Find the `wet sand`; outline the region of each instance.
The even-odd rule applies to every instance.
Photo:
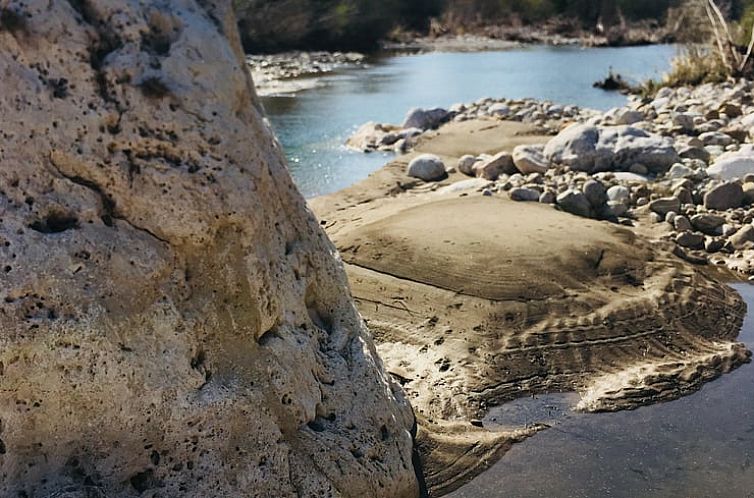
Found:
[[[538,409],[506,409],[520,415],[507,417],[514,428],[525,422],[521,412],[529,413],[528,423],[545,422],[553,427],[512,448],[496,465],[463,488],[449,496],[453,498],[503,498],[568,497],[573,498],[622,497],[750,497],[754,494],[754,366],[749,364],[706,385],[698,392],[675,401],[640,408],[634,411],[605,414],[580,414],[568,410],[568,395],[544,396],[535,401]],[[754,315],[749,314],[739,339],[750,348],[754,346]],[[754,308],[754,285],[740,284],[734,286],[750,307]],[[559,407],[549,414],[542,407],[547,405]],[[571,407],[575,396],[570,395]]]

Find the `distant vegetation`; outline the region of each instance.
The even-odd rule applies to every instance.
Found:
[[[621,16],[631,20],[637,20],[650,18],[661,19],[667,12],[668,8],[678,5],[680,0],[445,0],[443,10],[448,15],[458,15],[468,20],[501,19],[506,16],[515,15],[526,21],[539,21],[556,16],[563,16],[578,20],[589,25],[594,25],[598,22],[616,22]]]
[[[294,48],[311,49],[369,50],[392,29],[399,25],[412,30],[426,30],[430,18],[439,14],[439,0],[235,0],[241,36],[247,50],[257,52],[275,51]]]
[[[439,26],[445,31],[453,33],[473,32],[479,27],[511,24],[539,26],[544,23],[556,20],[589,32],[639,21],[651,22],[650,28],[675,24],[674,28],[698,37],[698,31],[678,13],[688,10],[683,6],[692,3],[703,4],[703,0],[583,0],[235,0],[243,42],[248,51],[265,52],[293,49],[369,50],[395,29],[423,34],[434,34],[431,28]],[[754,24],[754,0],[718,0],[718,4],[726,17],[740,21],[744,33]],[[740,35],[747,40],[748,35]]]
[[[661,80],[645,82],[640,88],[631,90],[651,97],[659,88],[666,86],[673,87],[720,82],[732,78],[754,78],[754,0],[743,0],[735,2],[725,2],[721,0],[687,0],[675,14],[684,25],[693,27],[686,45],[674,60],[670,71]]]

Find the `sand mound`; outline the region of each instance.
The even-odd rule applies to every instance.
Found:
[[[629,231],[589,222],[584,223],[544,205],[524,206],[496,198],[475,196],[455,199],[445,199],[413,207],[374,222],[339,237],[338,243],[345,261],[371,270],[461,294],[496,301],[539,301],[549,298],[566,298],[570,289],[580,289],[602,274],[614,275],[616,279],[639,271],[651,254],[647,249],[634,246],[637,237]]]
[[[442,199],[416,206],[340,234],[336,241],[353,277],[354,293],[379,340],[384,355],[391,367],[396,360],[408,387],[417,384],[418,410],[430,417],[476,416],[487,406],[530,392],[551,389],[586,389],[599,376],[644,366],[633,374],[649,382],[656,365],[679,364],[717,370],[714,355],[737,357],[743,351],[728,345],[737,335],[744,309],[738,296],[670,255],[657,250],[626,229],[574,217],[540,205],[523,206],[500,198],[467,197],[458,199]],[[646,390],[644,396],[628,395],[625,406],[678,395],[696,380],[694,374],[677,377],[677,389]],[[620,396],[612,392],[609,405],[620,405]],[[594,399],[585,408],[605,409]],[[635,377],[623,387],[636,385]]]
[[[448,435],[448,421],[467,421],[482,416],[488,407],[531,393],[574,390],[582,394],[581,409],[593,411],[623,409],[680,396],[749,359],[745,347],[735,342],[746,309],[737,294],[671,254],[663,247],[653,246],[624,227],[575,217],[541,205],[516,203],[502,198],[435,193],[400,196],[383,205],[354,208],[355,223],[339,224],[333,235],[347,267],[358,307],[367,320],[390,372],[401,381],[429,435],[419,439],[425,454],[427,486],[436,494],[452,489],[476,472],[458,463],[464,439]],[[496,455],[504,445],[502,433],[493,434],[491,442],[479,436],[465,450]],[[333,218],[348,218],[348,209]]]

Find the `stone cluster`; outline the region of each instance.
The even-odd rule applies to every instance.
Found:
[[[469,104],[456,104],[447,109],[439,108],[429,109],[411,108],[401,125],[370,122],[359,127],[345,144],[353,149],[365,152],[382,151],[405,153],[413,149],[421,136],[431,132],[447,122],[458,122],[476,119],[490,119],[516,121],[534,124],[544,133],[555,134],[566,124],[576,121],[584,121],[600,115],[597,111],[583,109],[573,105],[563,106],[551,102],[528,99],[518,100],[483,98]]]
[[[253,74],[255,81],[294,79],[309,76],[324,75],[342,67],[364,64],[365,55],[354,52],[313,52],[293,51],[273,54],[246,55],[246,62]]]
[[[561,107],[546,103],[488,103],[481,107],[483,101],[467,106],[455,106],[444,119],[461,120],[480,115],[533,122],[545,126],[540,120],[563,124],[568,120],[572,122],[546,143],[539,145],[525,145],[493,155],[465,156],[442,172],[434,158],[434,174],[413,175],[426,181],[440,181],[453,170],[488,181],[477,188],[484,195],[508,195],[513,201],[547,203],[576,215],[612,221],[640,228],[650,228],[657,237],[674,241],[679,255],[696,263],[724,264],[748,275],[754,274],[754,135],[754,104],[751,97],[754,85],[748,80],[693,88],[663,89],[652,99],[632,98],[627,105],[601,114],[570,107]]]

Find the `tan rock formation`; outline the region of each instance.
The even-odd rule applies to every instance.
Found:
[[[363,323],[354,309],[340,262],[290,179],[279,147],[263,121],[244,62],[228,1],[2,0],[0,4],[0,252],[3,301],[0,310],[0,496],[171,496],[192,497],[231,496],[415,496],[418,492],[411,456],[413,415],[401,392],[387,380]]]

